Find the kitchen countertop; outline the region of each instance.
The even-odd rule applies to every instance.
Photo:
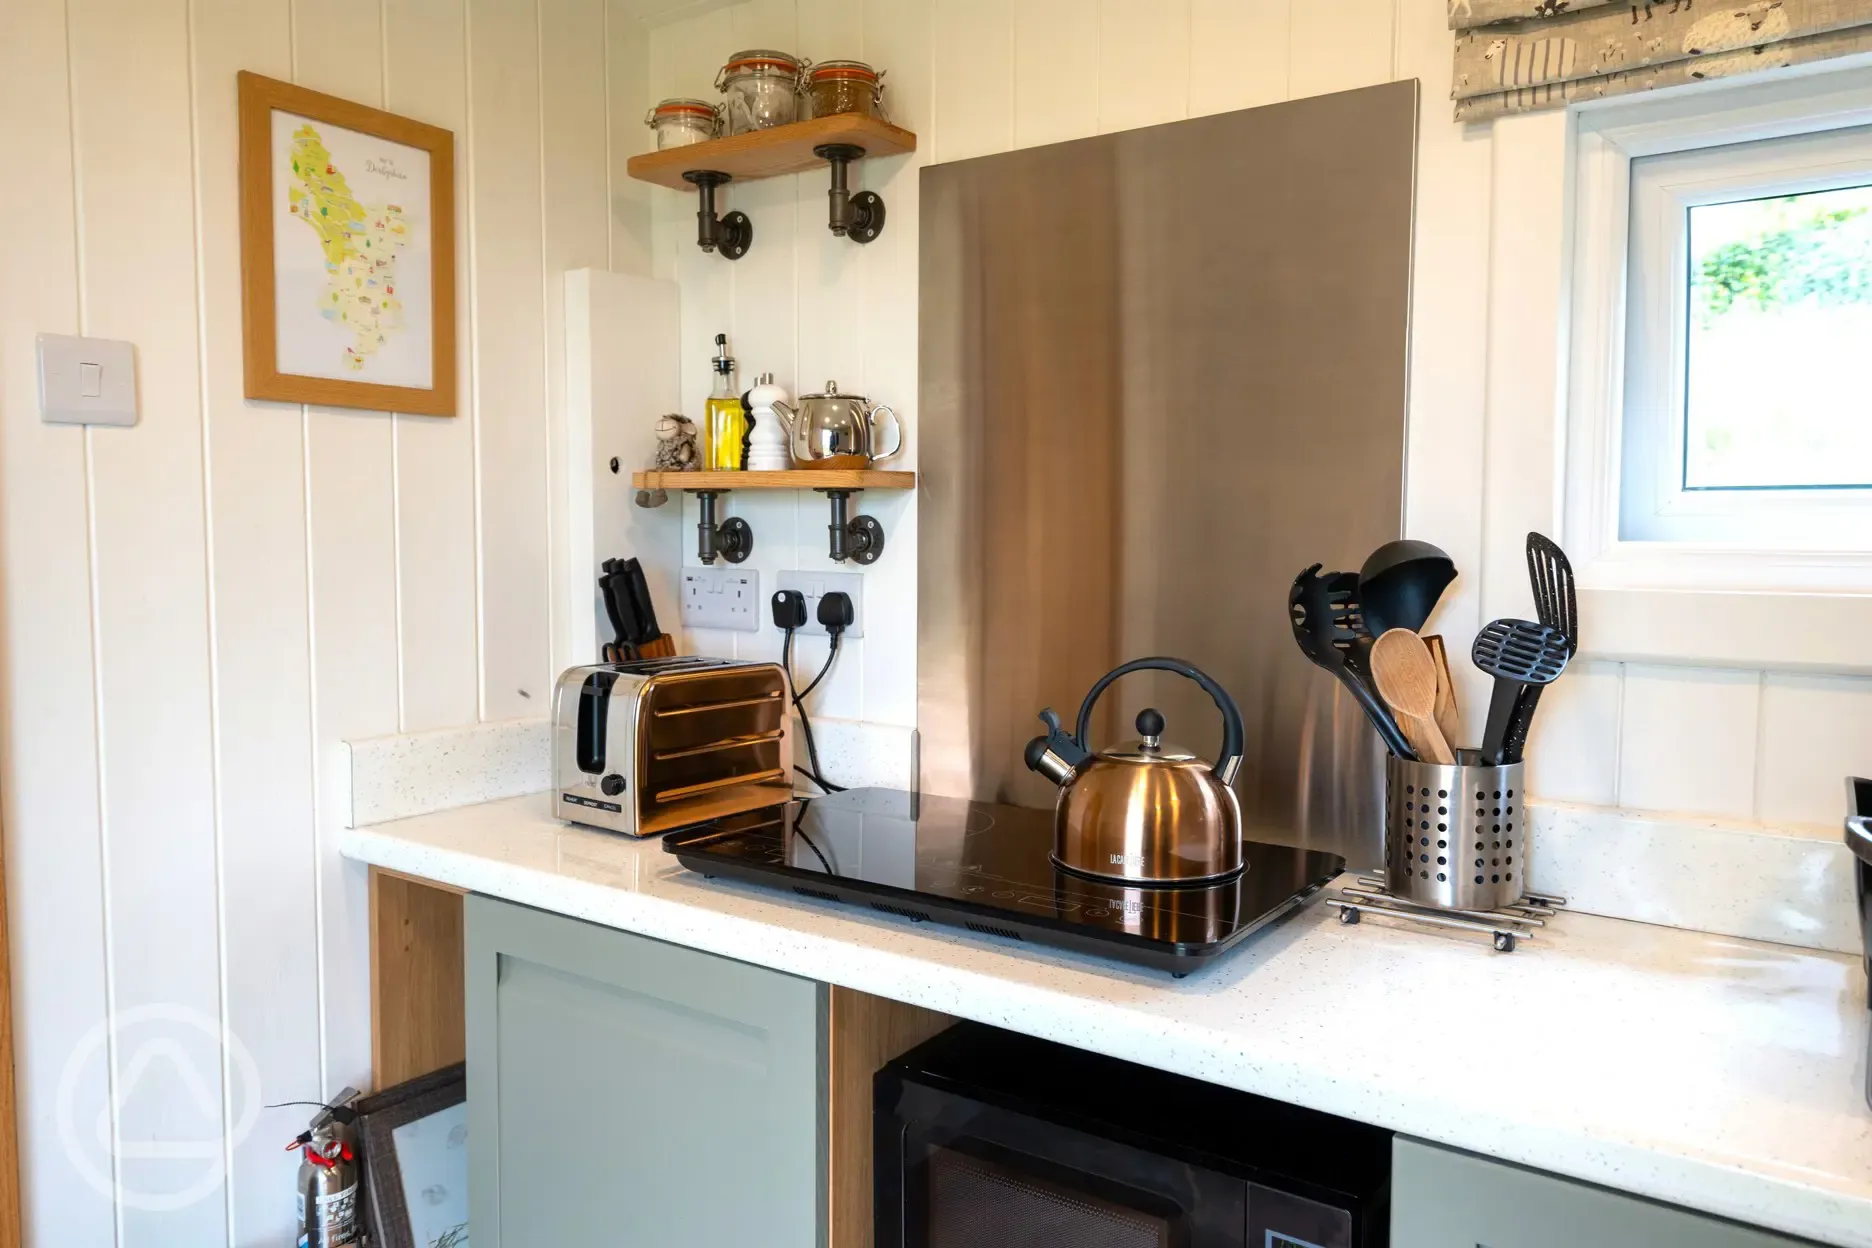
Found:
[[[1832,1244],[1872,1248],[1872,1115],[1863,1098],[1868,1025],[1865,981],[1856,958],[1568,913],[1511,955],[1496,954],[1483,938],[1373,919],[1348,928],[1317,902],[1188,979],[714,879],[684,871],[654,840],[643,842],[559,823],[542,793],[345,831],[340,844],[345,857],[558,913],[1093,1050],[1390,1128],[1401,1133]]]

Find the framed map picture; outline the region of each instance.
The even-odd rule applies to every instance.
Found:
[[[245,393],[249,398],[438,415],[456,414],[453,134],[449,131],[244,71],[239,76],[241,214]]]

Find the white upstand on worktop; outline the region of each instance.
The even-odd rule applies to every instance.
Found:
[[[1317,903],[1186,979],[716,880],[686,872],[654,840],[641,842],[558,823],[541,793],[353,829],[340,842],[346,857],[545,911],[1030,1034],[1386,1127],[1408,1136],[1824,1243],[1872,1248],[1872,1116],[1863,1099],[1868,1020],[1865,981],[1856,958],[1569,913],[1508,956],[1476,938],[1380,921],[1345,928]],[[1671,1242],[1765,1243],[1727,1233]],[[1558,1244],[1550,1234],[1492,1243]]]

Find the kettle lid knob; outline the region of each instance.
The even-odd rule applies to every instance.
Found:
[[[1161,745],[1162,735],[1166,726],[1164,718],[1160,712],[1153,708],[1146,708],[1138,714],[1135,723],[1143,744],[1148,749],[1156,749]]]

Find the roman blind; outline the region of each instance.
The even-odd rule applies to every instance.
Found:
[[[1872,51],[1872,0],[1647,0],[1449,0],[1449,25],[1456,33],[1454,85],[1455,115],[1459,121],[1483,121],[1507,114],[1561,107],[1570,103]]]

